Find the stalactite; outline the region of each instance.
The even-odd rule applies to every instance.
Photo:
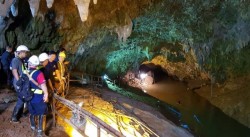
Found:
[[[53,6],[54,0],[46,0],[47,4],[47,7],[50,8]]]
[[[11,6],[10,10],[11,9],[12,16],[13,15],[15,18],[18,14],[18,6],[19,0],[14,0],[12,5]]]
[[[75,4],[76,6],[77,4],[77,6],[81,20],[82,22],[83,20],[83,22],[87,20],[88,16],[89,8],[90,0],[74,0]],[[93,0],[93,3],[96,4],[97,4],[97,0]]]
[[[131,20],[129,23],[130,24],[128,24],[124,26],[119,26],[115,28],[115,31],[118,35],[118,40],[122,42],[126,42],[127,38],[131,35],[132,31],[132,28],[133,24]]]
[[[39,8],[40,0],[28,0],[30,7],[31,12],[33,17],[35,17],[37,15]]]
[[[89,7],[90,0],[74,0],[74,1],[77,6],[81,19],[83,22],[87,20],[88,15]]]

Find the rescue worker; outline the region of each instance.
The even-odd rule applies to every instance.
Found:
[[[58,69],[56,71],[56,80],[60,81],[59,82],[59,84],[57,81],[57,91],[58,89],[57,93],[59,94],[63,94],[61,95],[64,96],[65,85],[64,85],[66,81],[65,74],[66,71],[65,70],[64,59],[65,61],[66,56],[65,52],[60,52],[58,57],[59,61],[58,60],[57,67]]]
[[[37,66],[40,64],[39,59],[37,56],[34,55],[29,58],[28,63],[29,68],[30,72],[29,78],[30,78],[31,91],[35,92],[34,93],[33,97],[29,103],[30,121],[32,131],[35,132],[37,128],[37,135],[42,137],[44,129],[42,128],[44,127],[43,122],[44,124],[43,119],[45,116],[47,112],[48,93],[47,89],[46,82],[44,75],[41,70],[37,69]],[[38,124],[36,127],[35,118],[36,116],[38,120]]]
[[[55,61],[56,57],[56,52],[52,51],[50,51],[49,54],[49,61],[48,66],[51,71],[52,69],[52,72],[55,72],[57,68],[57,62]]]
[[[17,91],[19,87],[16,84],[16,83],[19,79],[22,74],[23,74],[26,69],[24,65],[23,60],[27,55],[27,53],[29,50],[25,45],[21,45],[19,46],[18,46],[16,51],[17,57],[16,57],[11,61],[12,73],[14,77],[13,80],[13,85],[16,91]],[[19,118],[18,114],[21,113],[21,115],[23,114],[23,110],[25,101],[19,98],[18,97],[16,104],[12,113],[11,120],[11,122],[15,123],[19,123]]]
[[[53,70],[50,69],[48,63],[49,65],[49,55],[46,53],[41,53],[39,56],[40,65],[41,65],[39,69],[42,71],[45,77],[46,82],[47,80],[47,84],[48,86],[46,87],[50,87],[50,88],[53,92],[54,88],[52,84],[52,81],[50,80],[50,76],[53,75]]]
[[[49,100],[53,101],[52,100],[53,94],[55,90],[53,83],[51,79],[53,77],[53,73],[54,71],[52,67],[51,69],[50,62],[50,56],[46,53],[41,53],[39,56],[40,65],[42,66],[38,67],[44,74],[47,86],[48,87],[51,89],[49,90],[48,88],[49,95]],[[52,104],[50,101],[48,107],[49,111],[53,110],[52,109]]]
[[[53,91],[55,91],[54,85],[55,81],[57,66],[57,62],[55,61],[56,57],[56,52],[52,51],[50,51],[49,54],[49,61],[46,67],[47,67],[48,71],[49,69],[50,71],[49,79],[51,80],[53,88],[54,88]]]
[[[60,78],[58,79],[63,79],[63,78],[65,75],[66,69],[64,63],[64,59],[65,61],[66,56],[65,52],[60,52],[59,55],[58,60],[59,58],[57,65],[59,72]]]
[[[3,71],[5,75],[6,81],[4,81],[7,85],[8,88],[11,88],[12,82],[12,73],[10,69],[10,67],[11,61],[13,57],[12,52],[12,48],[11,46],[7,46],[6,49],[6,51],[2,54],[1,61]]]

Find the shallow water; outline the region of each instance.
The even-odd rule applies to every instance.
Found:
[[[180,122],[184,124],[184,127],[186,123],[190,129],[194,132],[195,136],[206,137],[250,137],[250,129],[231,118],[225,114],[219,109],[210,104],[207,100],[202,97],[191,91],[187,91],[187,86],[185,83],[168,79],[166,78],[159,82],[145,88],[147,94],[157,98],[162,101],[173,106],[177,109],[172,109],[168,107],[161,107],[161,109],[169,109],[166,111],[172,111],[177,115],[179,115]]]

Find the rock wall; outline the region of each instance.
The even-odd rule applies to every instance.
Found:
[[[250,24],[250,11],[248,1],[205,1],[200,0],[194,1],[184,1],[178,0],[174,1],[162,0],[114,0],[88,1],[88,16],[82,17],[77,6],[77,1],[71,0],[44,0],[38,1],[14,0],[2,0],[0,3],[0,48],[4,48],[7,44],[15,47],[21,44],[27,45],[35,53],[48,50],[57,50],[59,46],[65,47],[68,53],[68,58],[72,63],[71,68],[76,69],[90,73],[100,75],[105,72],[115,76],[124,74],[129,70],[137,71],[141,63],[154,63],[161,66],[168,74],[180,80],[197,79],[199,80],[213,78],[214,83],[223,83],[250,73],[250,60],[248,59],[250,54],[250,34],[249,30]]]
[[[221,109],[224,113],[233,118],[237,120],[237,121],[250,128],[250,110],[248,106],[250,105],[249,98],[250,100],[250,93],[249,91],[250,87],[248,83],[249,83],[250,79],[249,80],[249,75],[245,75],[247,76],[239,77],[233,80],[229,80],[222,85],[212,85],[212,89],[211,90],[211,85],[205,86],[199,89],[194,90],[200,95],[208,100],[214,105]],[[211,97],[211,93],[212,91],[212,95]]]
[[[12,5],[14,0],[5,1],[5,0],[1,2],[0,5],[0,48],[5,48],[6,44],[7,45],[5,37],[5,32],[7,28],[8,30],[9,25],[14,21],[12,20],[7,19],[9,18],[5,18],[9,16],[9,14],[11,6]]]

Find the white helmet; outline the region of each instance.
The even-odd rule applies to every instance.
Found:
[[[47,53],[41,53],[39,56],[39,61],[42,62],[48,59],[49,59],[49,57]]]
[[[40,62],[39,63],[39,59],[36,55],[32,55],[29,59],[28,62],[35,66],[38,66]]]
[[[18,46],[16,51],[18,52],[23,51],[29,51],[29,50],[25,45],[22,45]]]

